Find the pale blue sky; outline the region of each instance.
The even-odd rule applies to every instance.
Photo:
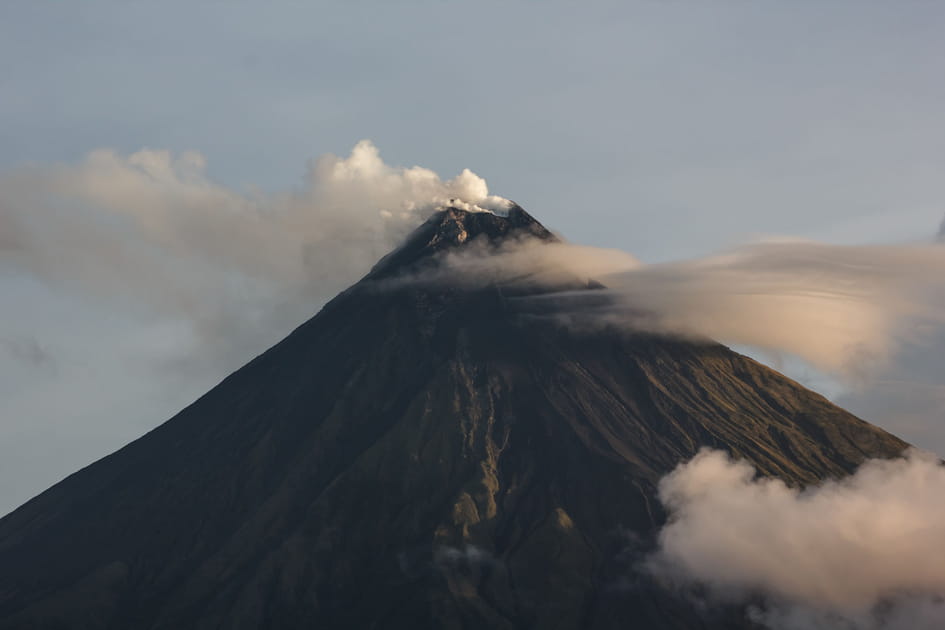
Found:
[[[793,235],[847,243],[931,238],[945,213],[945,5],[938,2],[786,1],[516,2],[309,2],[111,1],[55,2],[8,0],[0,6],[0,171],[28,164],[74,163],[98,147],[130,153],[145,147],[203,153],[212,178],[234,189],[283,190],[301,186],[308,160],[327,152],[345,155],[362,137],[373,140],[389,164],[426,166],[449,178],[467,166],[485,178],[494,192],[513,199],[576,242],[625,249],[650,262],[704,254],[761,234]],[[172,370],[134,369],[136,356],[161,356],[175,326],[61,292],[0,267],[4,314],[0,324],[0,488],[0,513],[165,419],[224,375],[210,369],[183,379]],[[945,445],[945,427],[923,438],[931,449]]]

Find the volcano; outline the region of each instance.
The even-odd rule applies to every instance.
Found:
[[[449,207],[436,213],[368,274],[275,346],[240,369],[172,419],[131,444],[72,475],[0,520],[0,629],[236,629],[281,628],[472,629],[751,628],[742,610],[701,608],[638,568],[667,517],[655,495],[658,479],[708,445],[747,460],[762,473],[798,486],[848,474],[867,458],[897,456],[907,445],[767,367],[716,343],[604,328],[570,328],[520,309],[523,296],[593,285],[579,279],[554,286],[514,280],[479,283],[403,281],[443,267],[444,256],[476,246],[481,252],[516,239],[553,243],[557,237],[516,205],[504,216]]]

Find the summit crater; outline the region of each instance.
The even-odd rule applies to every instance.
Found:
[[[372,269],[367,278],[375,279],[403,272],[421,262],[446,251],[456,251],[474,242],[495,246],[508,239],[531,238],[547,242],[560,242],[560,239],[520,206],[512,203],[505,213],[499,214],[487,211],[473,211],[454,206],[449,206],[436,211],[406,239],[404,243],[382,258]]]

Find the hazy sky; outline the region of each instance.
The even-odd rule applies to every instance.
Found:
[[[0,254],[6,240],[3,205],[23,204],[21,173],[69,172],[99,148],[124,157],[148,148],[180,156],[195,150],[206,159],[205,172],[194,166],[202,191],[211,184],[252,197],[306,190],[311,184],[310,161],[325,153],[347,156],[360,139],[372,139],[388,165],[430,167],[446,180],[469,168],[487,180],[491,191],[513,199],[574,242],[626,250],[648,263],[698,256],[764,235],[788,235],[844,244],[931,240],[945,215],[945,43],[945,4],[934,2],[665,1],[604,3],[506,2],[299,3],[86,1],[66,3],[8,0],[0,4]],[[174,309],[162,310],[163,296],[182,295],[190,280],[170,247],[164,264],[147,268],[158,275],[150,307],[76,287],[0,259],[0,514],[66,475],[159,424],[298,322],[290,317],[253,337],[256,343],[227,355],[221,337],[199,340]],[[927,353],[891,368],[864,394],[832,392],[873,421],[927,447],[945,453],[945,360],[936,363]],[[315,312],[323,298],[316,291],[302,296]],[[49,242],[67,266],[71,253]],[[51,221],[38,206],[31,221]]]

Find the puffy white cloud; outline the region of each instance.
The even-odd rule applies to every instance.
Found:
[[[789,487],[778,479],[756,478],[753,467],[717,451],[704,450],[663,479],[658,492],[671,517],[660,533],[658,551],[648,562],[648,570],[681,584],[701,584],[712,599],[729,602],[764,601],[750,613],[769,627],[779,630],[810,630],[842,628],[861,630],[930,630],[945,627],[945,565],[940,561],[945,551],[945,469],[934,456],[914,450],[902,459],[868,461],[852,476],[803,490]]]

